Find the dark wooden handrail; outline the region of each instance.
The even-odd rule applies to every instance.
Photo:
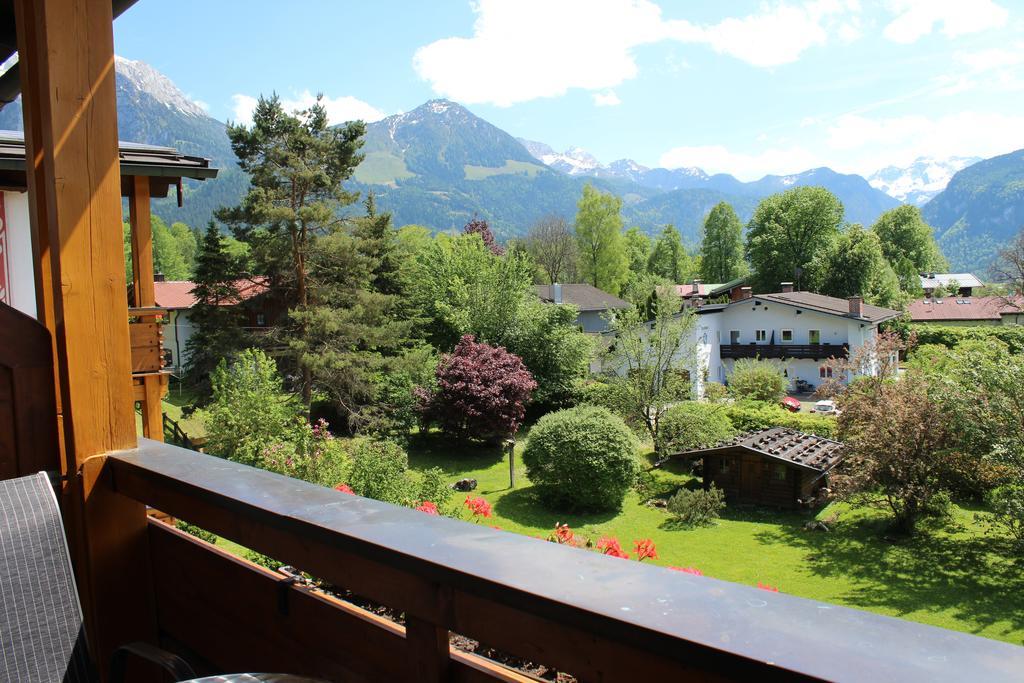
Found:
[[[728,680],[933,680],[938,678],[1015,679],[1024,668],[1024,648],[865,612],[625,561],[365,499],[158,442],[141,440],[139,448],[111,454],[107,461],[116,491],[405,613],[411,643],[418,643],[420,657],[443,641],[446,661],[448,629],[505,651],[573,673],[583,680],[665,679],[692,676]]]
[[[720,349],[720,358],[752,358],[781,359],[785,358],[812,359],[846,358],[849,353],[848,344],[775,344],[750,343],[746,344],[721,344]]]

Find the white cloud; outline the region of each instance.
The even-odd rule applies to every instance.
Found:
[[[324,96],[321,101],[327,112],[329,123],[334,124],[360,119],[369,122],[380,120],[386,116],[384,112],[363,101],[351,96],[342,96],[334,98]],[[232,107],[233,117],[236,123],[250,123],[258,101],[255,97],[243,94],[236,94],[232,96]],[[281,96],[281,104],[286,112],[307,109],[316,102],[316,96],[307,89],[290,98]]]
[[[667,168],[698,167],[709,173],[729,173],[744,181],[756,180],[768,174],[794,173],[823,165],[815,154],[800,146],[785,148],[774,148],[755,153],[736,152],[720,145],[708,145],[706,146],[684,146],[671,149],[661,156],[659,165]]]
[[[886,38],[898,43],[912,43],[925,36],[931,34],[937,25],[941,25],[941,33],[950,38],[1003,26],[1007,23],[1008,11],[991,0],[889,0],[888,7],[895,17],[885,28],[883,32]]]
[[[637,76],[638,68],[632,51],[637,47],[664,41],[704,45],[758,67],[771,67],[793,62],[808,48],[825,43],[836,31],[849,40],[858,25],[844,20],[860,11],[857,0],[810,0],[798,3],[778,2],[763,4],[757,13],[738,18],[728,18],[711,25],[698,25],[685,20],[663,20],[660,7],[649,0],[480,0],[473,6],[476,16],[472,37],[447,37],[419,48],[412,59],[417,72],[438,93],[465,103],[490,103],[503,107],[537,98],[563,95],[570,87],[602,92]]]
[[[888,164],[906,164],[921,156],[942,158],[952,156],[974,156],[989,157],[1024,147],[1024,116],[966,111],[934,118],[918,115],[882,118],[870,118],[858,115],[845,115],[838,118],[828,129],[826,144],[846,159],[844,165],[856,172],[866,173]]]
[[[593,98],[594,104],[601,107],[608,106],[616,106],[621,104],[621,100],[613,90],[606,90],[606,91],[594,93]]]
[[[985,71],[998,68],[1014,66],[1024,64],[1024,42],[1017,42],[1009,49],[997,47],[974,51],[957,51],[954,55],[955,60],[977,71]]]

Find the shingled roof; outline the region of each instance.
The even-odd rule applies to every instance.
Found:
[[[562,299],[561,303],[575,305],[581,312],[590,311],[602,311],[612,309],[624,309],[632,307],[630,303],[611,294],[589,284],[561,284]],[[547,303],[554,303],[555,297],[552,285],[536,285],[536,293],[541,300]]]
[[[844,457],[845,446],[841,442],[788,428],[774,427],[741,435],[711,447],[687,451],[679,455],[700,456],[725,452],[739,448],[816,472],[827,472],[837,465]]]
[[[898,311],[867,304],[862,304],[860,317],[853,316],[850,312],[848,300],[805,291],[758,294],[752,298],[764,301],[780,303],[839,316],[877,323],[897,317],[902,314]],[[744,304],[750,302],[742,300],[734,303]]]

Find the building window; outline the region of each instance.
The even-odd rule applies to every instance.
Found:
[[[821,344],[820,330],[808,330],[808,344]]]
[[[819,369],[819,377],[822,379],[833,378],[833,370],[831,366],[821,366]]]
[[[730,345],[740,344],[741,335],[740,331],[736,330],[731,330],[729,334],[730,334]]]
[[[720,471],[723,475],[729,473],[731,465],[731,458],[720,458]]]
[[[266,325],[265,317],[265,313],[256,313],[256,324],[261,327]]]
[[[774,470],[774,478],[777,480],[784,481],[787,477],[787,469],[785,465],[781,464],[776,464]]]
[[[767,331],[762,329],[763,330],[756,330],[755,334],[755,338],[757,342],[762,342],[767,340]]]
[[[781,342],[793,342],[793,330],[789,329],[781,329]]]

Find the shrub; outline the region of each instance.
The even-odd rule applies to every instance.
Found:
[[[703,386],[704,394],[703,398],[707,401],[712,402],[717,402],[726,398],[728,394],[728,389],[722,384],[718,382],[707,381]]]
[[[442,510],[453,494],[453,490],[445,479],[443,469],[436,467],[427,469],[423,472],[416,496],[417,502],[430,502]]]
[[[353,462],[348,484],[356,494],[374,499],[399,505],[408,505],[414,499],[414,490],[411,482],[406,475],[408,467],[408,457],[401,447],[391,441],[375,441],[367,439],[358,442],[353,452]]]
[[[688,527],[708,526],[713,524],[720,516],[721,511],[726,507],[725,503],[724,492],[712,485],[707,489],[690,490],[683,488],[670,498],[667,507],[669,513],[681,524]]]
[[[525,406],[537,384],[520,358],[502,348],[476,342],[471,335],[464,335],[451,355],[443,357],[436,370],[437,387],[433,393],[421,392],[421,410],[426,420],[438,423],[443,432],[459,441],[473,438],[493,441],[515,434],[525,414]]]
[[[730,438],[737,433],[723,406],[704,402],[686,402],[669,409],[661,420],[661,437],[663,442],[659,452],[676,453],[691,449],[713,445]]]
[[[732,395],[738,398],[770,402],[778,402],[785,393],[788,382],[784,374],[783,367],[778,363],[772,361],[757,359],[744,358],[736,360],[732,371],[728,377],[729,390]]]
[[[1024,553],[1024,485],[1018,484],[999,488],[992,492],[989,497],[992,515],[990,523],[993,528],[1004,533],[1010,537],[1017,552]]]
[[[295,425],[288,434],[282,435],[289,440],[277,442],[269,446],[261,453],[262,467],[275,472],[327,487],[332,487],[344,480],[349,461],[341,441],[330,433],[327,422],[322,419],[312,426],[298,418]]]
[[[996,339],[1006,344],[1012,354],[1024,353],[1024,326],[1014,325],[979,326],[943,326],[927,324],[911,324],[911,329],[916,335],[916,342],[921,345],[932,344],[940,345],[950,348],[954,348],[960,343],[967,340],[975,340]]]
[[[836,420],[834,417],[804,413],[791,413],[778,406],[759,402],[748,401],[739,403],[726,407],[724,411],[734,428],[741,432],[754,431],[777,426],[784,427],[831,438],[837,434]]]
[[[217,536],[213,533],[178,518],[175,523],[176,528],[211,544],[216,544]]]
[[[579,407],[550,413],[541,418],[531,431],[523,456],[528,475],[546,504],[559,509],[584,510],[618,510],[637,475],[640,463],[636,455],[637,439],[622,420],[605,409],[596,407]]]

